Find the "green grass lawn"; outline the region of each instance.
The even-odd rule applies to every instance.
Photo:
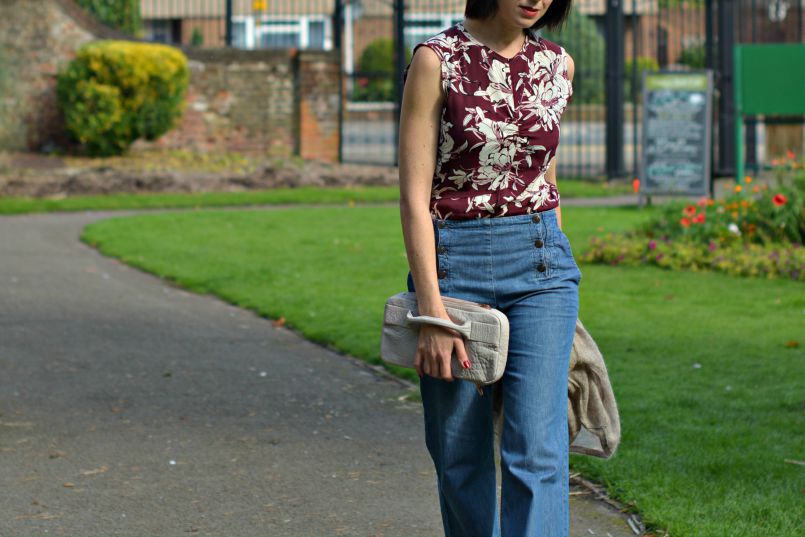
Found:
[[[608,461],[571,454],[571,468],[607,486],[610,495],[634,507],[650,528],[667,529],[672,537],[780,537],[802,535],[803,466],[783,462],[804,459],[803,348],[787,348],[785,343],[802,337],[805,318],[805,295],[802,284],[790,281],[733,278],[719,273],[671,272],[652,267],[614,267],[582,264],[581,318],[603,351],[620,410],[623,437],[617,454]],[[304,210],[200,211],[115,218],[89,225],[81,238],[104,252],[202,293],[208,292],[272,318],[286,317],[286,324],[311,339],[377,363],[384,300],[406,288],[407,265],[397,207],[330,207]],[[578,256],[592,233],[624,230],[649,215],[636,209],[568,207],[563,208],[563,225]]]
[[[267,190],[235,192],[185,193],[124,194],[57,198],[0,198],[0,214],[18,214],[40,212],[158,208],[181,208],[242,206],[272,204],[329,204],[385,202],[393,202],[399,199],[399,186],[368,186],[364,187],[341,187],[325,188],[315,187],[281,188]],[[611,196],[631,193],[631,187],[627,185],[577,179],[558,180],[561,196],[566,198]]]

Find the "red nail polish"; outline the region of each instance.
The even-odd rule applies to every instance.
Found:
[[[463,364],[464,368],[467,369],[471,368],[471,363],[468,361],[464,361]]]

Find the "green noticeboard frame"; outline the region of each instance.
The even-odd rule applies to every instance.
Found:
[[[734,50],[734,99],[736,111],[735,129],[736,181],[739,185],[744,182],[744,157],[743,124],[745,115],[794,115],[805,114],[805,44],[752,44],[750,45],[735,45]]]

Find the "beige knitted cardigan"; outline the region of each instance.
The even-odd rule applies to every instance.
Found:
[[[598,347],[581,322],[577,320],[569,366],[568,387],[568,423],[570,447],[571,452],[602,458],[610,458],[615,452],[620,440],[620,423],[618,410],[602,355]],[[493,385],[493,405],[495,412],[495,429],[499,437],[502,425],[502,383],[499,381]]]

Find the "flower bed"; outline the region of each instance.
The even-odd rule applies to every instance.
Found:
[[[805,281],[805,171],[802,165],[790,157],[774,168],[776,186],[757,185],[751,177],[746,177],[743,185],[736,184],[728,196],[721,201],[702,196],[696,203],[671,203],[660,208],[659,213],[638,229],[624,233],[590,238],[590,248],[580,256],[582,261],[612,264],[651,264],[670,269],[707,270],[723,271],[733,275],[774,278],[782,277]]]

